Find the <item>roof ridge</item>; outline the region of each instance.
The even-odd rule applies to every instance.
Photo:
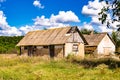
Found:
[[[20,42],[16,45],[18,46],[33,45],[47,45],[60,44],[64,44],[66,41],[70,36],[65,36],[65,34],[72,28],[70,27],[61,27],[63,28],[59,28],[44,30],[40,30],[32,31],[28,32],[24,38],[20,40]],[[39,39],[38,37],[39,35]]]
[[[67,28],[71,28],[71,26],[67,26],[65,27],[61,27],[51,28],[44,30],[36,30],[30,31],[27,33],[32,32],[43,31],[45,31],[57,29]]]

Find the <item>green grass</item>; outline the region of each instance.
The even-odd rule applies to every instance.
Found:
[[[119,80],[120,78],[120,68],[113,69],[109,69],[106,64],[101,64],[96,67],[92,68],[85,68],[81,65],[77,63],[67,62],[69,61],[63,60],[56,61],[52,60],[44,60],[39,57],[19,57],[7,58],[3,58],[1,55],[0,58],[0,80]]]

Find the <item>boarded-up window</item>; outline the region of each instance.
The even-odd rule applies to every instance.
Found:
[[[76,43],[74,43],[72,49],[73,52],[78,52],[78,44]]]

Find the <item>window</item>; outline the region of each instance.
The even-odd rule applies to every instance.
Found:
[[[73,52],[78,52],[78,45],[79,44],[75,43],[74,42],[73,46],[72,50],[73,48]]]

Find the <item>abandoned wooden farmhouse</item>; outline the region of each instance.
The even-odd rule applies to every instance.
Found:
[[[58,28],[45,30],[41,30],[28,32],[25,36],[17,45],[18,46],[20,46],[20,54],[28,54],[30,56],[35,55],[46,56],[46,55],[50,57],[65,57],[69,55],[71,53],[79,56],[84,58],[84,45],[87,44],[87,43],[83,36],[80,32],[78,28],[76,27],[65,27],[61,28]]]
[[[114,53],[115,51],[115,46],[114,42],[110,36],[106,33],[100,33],[96,34],[92,33],[88,35],[84,35],[85,40],[88,42],[88,45],[85,45],[85,49],[86,53],[91,53],[99,55],[110,55],[110,53]]]
[[[77,27],[64,27],[62,28],[57,28],[45,30],[41,30],[28,32],[25,36],[25,37],[16,45],[20,47],[20,54],[27,54],[29,56],[35,55],[44,56],[54,57],[58,57],[62,58],[68,56],[70,54],[74,54],[84,59],[85,53],[90,53],[104,55],[108,55],[115,52],[115,45],[110,36],[106,33],[101,33],[95,34],[85,35],[81,34],[81,33]]]

